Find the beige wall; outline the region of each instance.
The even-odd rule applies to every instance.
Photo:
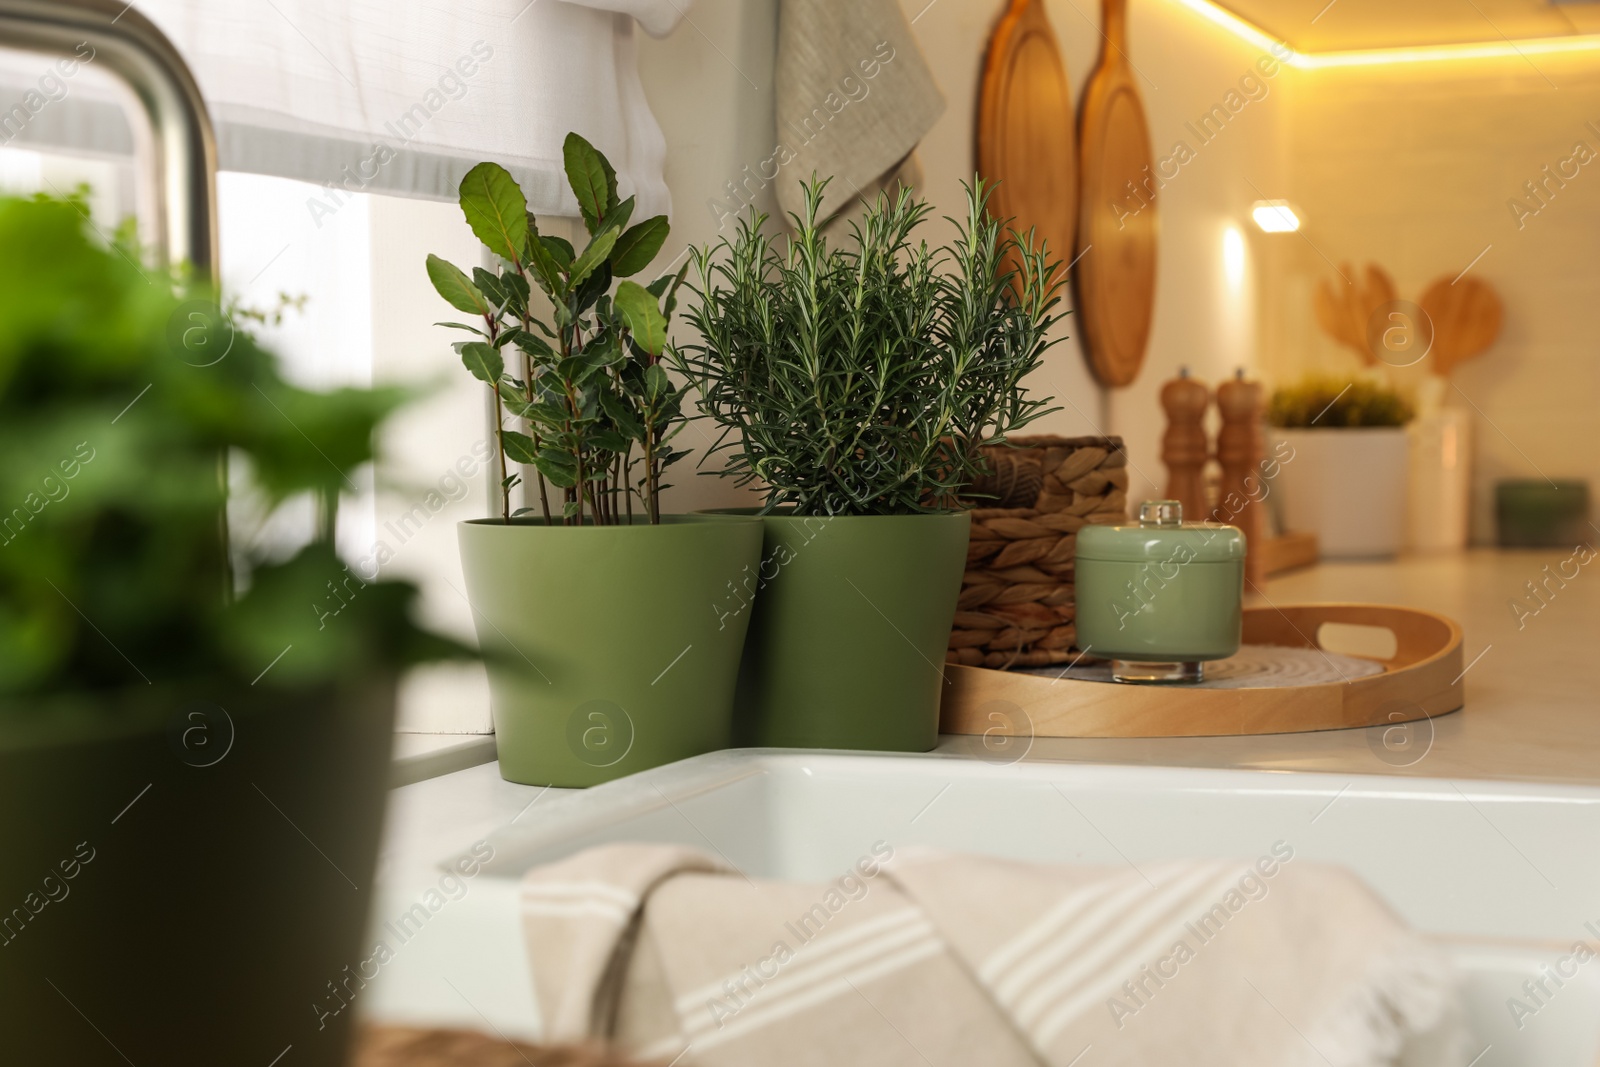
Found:
[[[1105,431],[1126,436],[1135,472],[1135,493],[1154,494],[1165,479],[1157,457],[1162,421],[1154,398],[1160,384],[1185,363],[1211,381],[1255,363],[1253,269],[1238,288],[1229,286],[1222,267],[1223,232],[1231,225],[1243,230],[1255,185],[1278,196],[1285,172],[1278,133],[1284,124],[1285,77],[1266,80],[1264,97],[1245,106],[1216,141],[1203,146],[1183,127],[1220,102],[1259,58],[1258,51],[1166,0],[1133,0],[1130,54],[1147,77],[1141,84],[1158,157],[1168,155],[1181,138],[1195,150],[1195,157],[1161,193],[1161,247],[1156,311],[1149,357],[1140,380],[1106,397],[1089,376],[1077,346],[1075,319],[1063,323],[1064,340],[1029,385],[1064,409],[1036,425],[1041,432],[1083,434]],[[670,145],[666,172],[674,198],[674,247],[715,237],[716,224],[707,204],[744,165],[766,158],[772,150],[771,87],[776,21],[774,0],[703,0],[690,10],[691,21],[665,41],[643,41],[640,62],[647,92]],[[920,147],[927,194],[941,216],[960,206],[960,180],[973,173],[974,112],[984,48],[1004,3],[999,0],[901,0],[946,99],[947,111]],[[1101,43],[1095,5],[1075,0],[1049,0],[1048,7],[1078,97]],[[729,489],[706,480],[678,492],[676,506],[725,498]],[[758,204],[771,210],[770,189]]]
[[[1434,278],[1455,276],[1487,249],[1472,271],[1498,289],[1506,307],[1502,338],[1485,355],[1455,371],[1449,405],[1473,411],[1476,458],[1473,501],[1473,540],[1492,540],[1492,486],[1501,477],[1600,477],[1600,452],[1592,447],[1594,414],[1600,403],[1600,361],[1595,357],[1600,305],[1600,135],[1586,123],[1600,119],[1600,67],[1592,57],[1539,56],[1535,61],[1516,58],[1299,72],[1291,147],[1292,193],[1307,218],[1306,238],[1288,259],[1283,322],[1270,330],[1269,367],[1284,378],[1309,368],[1354,365],[1316,330],[1310,311],[1311,280],[1335,276],[1327,260],[1376,261],[1391,272],[1403,297],[1414,300]],[[1523,183],[1545,180],[1541,168],[1568,160],[1581,140],[1597,156],[1561,187],[1551,181],[1546,206],[1519,221],[1507,203],[1516,198],[1537,207]],[[1413,385],[1427,371],[1423,365],[1394,376],[1403,385]]]
[[[726,201],[725,184],[740,178],[743,167],[754,168],[774,150],[773,73],[777,25],[777,0],[700,0],[688,9],[688,19],[668,38],[657,41],[641,35],[639,74],[667,143],[666,178],[673,201],[672,232],[657,264],[680,264],[689,246],[714,242],[721,236],[711,201]],[[665,508],[677,512],[758,502],[754,494],[736,489],[728,480],[696,473],[696,465],[710,445],[707,430],[691,422],[676,443],[695,452],[669,471],[672,487],[663,494]],[[756,207],[772,214],[776,209],[771,187],[757,194]],[[715,470],[721,463],[714,459],[704,469]]]
[[[1213,384],[1242,366],[1279,385],[1311,369],[1354,370],[1356,362],[1320,335],[1311,314],[1311,288],[1339,262],[1377,261],[1393,272],[1403,296],[1415,299],[1430,279],[1458,273],[1489,245],[1475,272],[1499,288],[1506,305],[1505,333],[1492,351],[1456,372],[1452,405],[1476,409],[1475,540],[1490,539],[1492,482],[1506,476],[1597,477],[1600,451],[1578,447],[1600,396],[1600,363],[1592,355],[1600,303],[1591,296],[1600,282],[1600,158],[1586,166],[1520,227],[1506,203],[1584,141],[1600,155],[1600,85],[1600,65],[1585,56],[1495,60],[1297,71],[1281,68],[1209,144],[1188,128],[1255,70],[1261,51],[1169,0],[1131,0],[1130,56],[1138,68],[1156,157],[1169,157],[1180,140],[1195,153],[1160,193],[1161,236],[1155,321],[1145,369],[1131,388],[1102,392],[1088,376],[1077,347],[1075,320],[1030,386],[1063,406],[1038,428],[1063,433],[1113,432],[1127,438],[1138,495],[1159,492],[1160,385],[1184,364]],[[700,0],[675,35],[641,45],[645,85],[669,141],[667,175],[676,202],[672,252],[717,235],[709,203],[743,167],[770,155],[775,0]],[[901,0],[947,100],[947,112],[920,146],[927,194],[942,214],[959,204],[959,181],[973,172],[974,113],[983,53],[1002,0]],[[1100,47],[1097,5],[1080,0],[1046,0],[1077,99]],[[1248,220],[1250,204],[1260,198],[1289,197],[1308,219],[1303,235],[1263,235]],[[729,486],[679,476],[678,507],[731,500]],[[1231,284],[1223,263],[1223,236],[1231,226],[1242,234],[1246,260],[1241,284]],[[1396,377],[1408,389],[1426,370],[1420,366]],[[771,210],[770,188],[757,203]]]

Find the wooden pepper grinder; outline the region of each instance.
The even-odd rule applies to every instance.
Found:
[[[1207,513],[1204,477],[1204,468],[1210,456],[1210,447],[1204,425],[1205,416],[1211,401],[1210,388],[1190,376],[1188,368],[1183,367],[1178,377],[1167,382],[1161,390],[1160,401],[1167,415],[1167,428],[1162,439],[1162,459],[1168,471],[1166,498],[1180,501],[1188,521],[1200,521]]]
[[[1265,583],[1265,556],[1261,549],[1265,540],[1263,462],[1267,453],[1264,428],[1265,396],[1261,383],[1246,380],[1242,367],[1232,381],[1225,382],[1217,387],[1217,401],[1222,420],[1216,454],[1221,470],[1218,504],[1211,518],[1239,527],[1246,538],[1246,582],[1259,590]]]

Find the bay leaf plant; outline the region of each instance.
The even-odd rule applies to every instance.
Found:
[[[683,455],[669,444],[682,425],[683,386],[672,383],[663,364],[667,325],[684,272],[643,285],[631,280],[654,260],[670,231],[666,216],[658,215],[630,225],[636,198],[619,199],[616,173],[604,155],[578,134],[570,133],[562,147],[565,172],[580,209],[589,242],[580,250],[559,236],[541,234],[521,187],[503,167],[488,161],[471,168],[459,186],[459,204],[472,231],[498,260],[497,270],[475,267],[470,274],[433,254],[427,258],[427,272],[438,293],[454,308],[475,317],[470,323],[440,323],[476,335],[453,346],[468,371],[493,393],[503,521],[538,513],[546,523],[613,525],[634,523],[636,498],[647,522],[659,523],[663,470]],[[523,480],[511,463],[534,467],[539,506],[512,510],[512,490]],[[542,313],[535,294],[541,294],[549,310]]]
[[[966,186],[966,211],[949,243],[935,248],[919,237],[931,208],[909,190],[880,194],[840,244],[829,243],[818,211],[827,180],[805,182],[805,209],[791,217],[794,232],[782,245],[764,232],[767,216],[752,210],[731,237],[695,251],[693,301],[684,315],[700,339],[674,348],[673,359],[699,393],[701,412],[721,429],[711,453],[726,452],[722,474],[766,486],[765,512],[784,506],[801,516],[879,515],[947,511],[985,468],[979,449],[1047,413],[1051,398],[1031,398],[1021,387],[1049,347],[1065,273],[1044,243],[988,215],[989,188],[979,179]]]

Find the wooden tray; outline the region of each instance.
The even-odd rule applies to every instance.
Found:
[[[1107,683],[949,664],[941,713],[941,732],[982,735],[996,727],[995,711],[1024,713],[1035,737],[1127,737],[1210,736],[1300,732],[1397,724],[1454,712],[1463,706],[1461,628],[1449,618],[1420,610],[1366,604],[1319,604],[1299,606],[1247,608],[1244,613],[1244,644],[1319,649],[1318,633],[1325,622],[1386,629],[1394,635],[1396,651],[1373,676],[1319,684],[1229,689]]]

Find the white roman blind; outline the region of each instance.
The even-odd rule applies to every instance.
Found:
[[[494,159],[515,173],[536,213],[577,215],[577,208],[562,176],[561,143],[569,129],[579,131],[612,159],[624,191],[638,196],[638,216],[667,212],[668,196],[662,175],[664,141],[637,79],[635,25],[656,36],[671,32],[692,0],[135,0],[137,7],[169,36],[195,72],[217,128],[220,169],[298,179],[324,187],[331,212],[349,195],[366,192],[450,200],[463,173],[479,160]],[[13,61],[0,83],[28,113],[0,112],[0,143],[20,142],[112,155],[129,151],[132,139],[105,118],[109,100],[86,79],[60,96],[26,96],[30,67]]]

